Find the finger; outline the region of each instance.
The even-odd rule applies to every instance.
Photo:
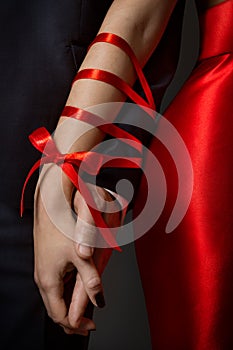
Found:
[[[89,333],[89,331],[93,331],[95,330],[95,326],[93,326],[93,320],[91,324],[90,322],[91,320],[86,319],[88,320],[84,324],[83,319],[78,327],[73,327],[71,326],[69,321],[67,317],[67,321],[66,325],[62,324],[59,325],[62,327],[66,334],[77,334],[87,336]]]
[[[43,281],[39,283],[39,289],[46,308],[49,316],[56,323],[61,323],[65,320],[67,312],[67,308],[65,302],[63,298],[63,282],[58,280],[59,281],[47,282]]]
[[[75,334],[84,336],[88,336],[89,335],[89,331],[85,331],[77,329],[77,330],[70,329],[66,327],[63,327],[65,333],[69,335]]]
[[[89,259],[92,255],[93,257],[94,249],[94,248],[83,244],[78,243],[76,246],[76,251],[80,258],[85,259]]]
[[[94,252],[94,248],[92,248],[96,245],[97,233],[98,231],[95,225],[95,222],[85,201],[79,192],[77,192],[75,198],[75,205],[76,209],[77,217],[75,228],[75,241],[78,242],[77,253],[81,258],[86,259],[90,258]]]
[[[88,296],[86,292],[82,281],[79,274],[78,273],[76,283],[74,288],[72,298],[69,309],[68,316],[69,321],[70,325],[74,328],[78,328],[77,327],[81,330],[94,330],[95,328],[95,323],[91,320],[87,318],[83,317],[84,314],[86,310],[89,300]]]
[[[49,291],[45,292],[45,289],[40,289],[41,294],[47,310],[48,312],[49,317],[50,317],[64,329],[65,333],[70,334],[78,334],[86,336],[88,335],[89,330],[94,330],[95,328],[95,324],[91,320],[80,317],[79,322],[76,324],[72,326],[69,321],[69,319],[67,316],[67,309],[65,303],[65,302],[62,297],[60,297],[62,305],[65,307],[63,309],[61,313],[61,311],[58,298],[55,296],[56,292],[55,291],[54,296],[52,291],[48,292]]]
[[[98,307],[103,308],[105,305],[105,303],[101,278],[96,266],[94,263],[92,258],[84,260],[77,256],[76,252],[74,258],[73,262],[77,269],[81,278],[83,285],[88,296],[93,304]]]
[[[67,325],[61,324],[60,325],[63,329],[66,334],[77,334],[81,335],[86,336],[89,334],[89,331],[92,331],[96,329],[87,329],[79,327],[77,328],[72,328],[72,326],[70,324],[68,318],[67,320]]]
[[[49,303],[47,297],[46,293],[44,292],[43,291],[40,287],[39,290],[39,291],[43,301],[45,307],[48,315],[51,319],[51,312]]]

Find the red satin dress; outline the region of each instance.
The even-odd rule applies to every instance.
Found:
[[[189,78],[164,115],[177,129],[185,142],[191,157],[194,174],[193,194],[189,208],[183,220],[172,233],[166,234],[165,229],[177,195],[177,178],[175,165],[167,151],[157,140],[153,141],[151,148],[162,166],[166,176],[168,192],[166,204],[162,214],[152,229],[136,242],[136,250],[146,302],[151,332],[152,350],[233,350],[233,196],[233,164],[232,160],[233,148],[233,20],[233,0],[228,0],[209,9],[200,16],[201,46],[199,61]],[[143,196],[144,182],[142,181],[139,196]]]

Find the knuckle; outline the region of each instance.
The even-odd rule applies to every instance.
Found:
[[[90,258],[93,254],[94,252],[94,248],[90,246],[82,244],[79,244],[77,249],[77,253],[79,257],[85,260]]]
[[[47,309],[47,313],[48,317],[52,319],[52,315]]]
[[[70,328],[63,327],[64,332],[68,335],[74,334],[75,333],[74,330],[68,329]]]
[[[96,276],[94,277],[93,277],[87,281],[87,285],[86,283],[88,289],[90,290],[94,290],[94,291],[98,289],[101,289],[101,281],[100,277]]]
[[[47,313],[48,317],[52,319],[53,321],[54,319],[53,315],[51,311],[47,310]]]
[[[40,282],[38,275],[35,271],[34,274],[34,280],[37,286],[39,286]]]
[[[47,310],[47,313],[49,317],[50,318],[54,321],[53,322],[62,326],[63,326],[62,321],[52,310]]]
[[[52,311],[54,310],[50,310],[48,311],[47,309],[47,313],[49,317],[53,320],[53,322],[61,326],[62,327],[66,327],[66,324],[64,323],[64,319],[59,316],[59,315],[54,312]]]
[[[54,322],[54,323],[58,324],[62,324],[62,319],[56,315],[55,316],[52,312],[51,315],[52,316],[50,316]]]
[[[39,282],[38,284],[40,288],[41,289],[45,291],[48,291],[55,287],[54,286],[53,282],[49,276],[43,275],[45,276],[43,276],[39,278]]]
[[[69,318],[69,322],[71,327],[74,328],[79,328],[81,321],[81,320],[74,318]]]

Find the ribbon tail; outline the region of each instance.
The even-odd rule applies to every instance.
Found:
[[[114,248],[115,250],[122,251],[115,240],[109,228],[106,224],[99,212],[98,210],[94,209],[96,205],[87,187],[80,177],[79,177],[72,164],[68,163],[63,163],[61,167],[62,167],[62,169],[69,178],[73,184],[78,190],[80,189],[79,182],[82,184],[82,190],[82,194],[93,217],[95,223],[100,232],[107,244],[109,244],[111,248]],[[103,232],[104,231],[100,229],[103,228],[108,229]],[[86,191],[83,191],[84,187]]]
[[[140,168],[141,170],[142,158],[134,157],[122,158],[124,157],[117,157],[115,158],[111,157],[104,165],[103,167],[106,168],[110,167],[117,168],[121,168],[136,169]]]
[[[30,178],[33,174],[40,166],[43,162],[42,159],[39,159],[33,166],[29,172],[24,183],[21,194],[20,207],[20,214],[21,218],[23,216],[24,206],[24,195],[26,187]]]
[[[102,236],[106,242],[112,248],[113,248],[118,251],[121,252],[122,250],[118,245],[112,234],[111,230],[110,229],[107,225],[98,209],[95,209],[95,203],[88,189],[85,185],[85,184],[81,178],[79,178],[79,182],[82,183],[82,196],[84,193],[84,198],[96,224]],[[83,190],[85,188],[85,194]],[[101,229],[106,229],[104,230]]]

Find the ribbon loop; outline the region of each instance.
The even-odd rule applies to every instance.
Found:
[[[56,154],[60,154],[50,134],[46,128],[44,127],[40,127],[34,131],[29,135],[29,139],[33,146],[43,154],[45,149],[46,155]]]
[[[141,158],[115,157],[91,151],[85,153],[85,151],[63,154],[59,151],[52,137],[46,128],[42,127],[36,130],[28,137],[33,146],[42,153],[43,157],[35,163],[29,172],[25,181],[22,191],[20,209],[21,217],[23,214],[23,206],[25,189],[30,178],[41,165],[53,163],[60,167],[65,172],[75,187],[79,190],[79,182],[84,183],[76,169],[76,168],[80,169],[81,164],[84,171],[91,175],[97,175],[102,167],[112,167],[139,168],[141,163]],[[111,231],[104,221],[101,213],[96,206],[95,202],[88,190],[87,186],[83,185],[84,191],[82,194],[87,202],[88,207],[100,232],[105,240],[109,245],[117,250],[121,250],[118,246],[115,238],[111,235]]]

